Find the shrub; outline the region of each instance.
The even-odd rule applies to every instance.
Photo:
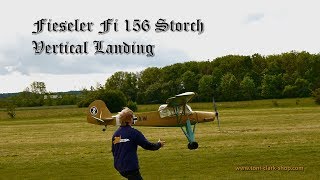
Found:
[[[10,118],[13,119],[15,118],[16,114],[15,110],[16,106],[15,105],[10,103],[9,105],[8,103],[7,109],[7,113]]]
[[[320,88],[317,89],[315,89],[312,93],[312,97],[313,95],[316,104],[320,104]]]
[[[272,103],[274,107],[278,107],[279,105],[277,101],[278,100],[272,100]]]
[[[138,110],[137,103],[132,101],[130,101],[127,103],[127,107],[131,109],[132,111],[136,112]]]
[[[98,99],[103,100],[106,104],[108,109],[113,113],[116,112],[120,112],[126,105],[127,100],[126,97],[122,91],[118,90],[105,90],[103,94],[99,94],[99,96],[95,98]]]

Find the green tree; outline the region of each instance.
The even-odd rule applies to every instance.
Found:
[[[151,68],[147,68],[139,73],[138,76],[138,80],[137,84],[138,84],[137,102],[141,104],[144,104],[149,101],[149,95],[145,95],[150,93],[146,93],[146,91],[149,87],[150,86],[156,83],[160,83],[162,75],[162,71],[159,68],[155,67],[149,67]]]
[[[146,69],[139,73],[138,84],[138,85],[139,90],[144,90],[148,88],[148,86],[149,86],[157,82],[159,82],[160,78],[161,78],[162,74],[160,69],[156,67],[149,67],[151,68],[146,68]]]
[[[162,102],[162,94],[163,96],[162,88],[162,84],[158,83],[154,83],[148,86],[148,87],[143,94],[144,99],[143,100],[144,103],[158,103]]]
[[[136,101],[138,91],[138,87],[137,82],[138,81],[137,76],[136,74],[127,72],[120,71],[113,74],[113,75],[106,80],[105,87],[106,89],[115,90],[119,90],[123,92],[129,100]]]
[[[195,92],[198,90],[199,76],[194,73],[190,71],[186,71],[182,76],[181,78],[183,89],[184,91],[188,91]]]
[[[283,91],[283,97],[293,98],[294,97],[306,97],[310,96],[311,92],[309,86],[310,88],[310,83],[306,80],[301,78],[297,78],[295,81],[294,85],[289,85],[285,86],[284,90]]]
[[[221,83],[221,78],[222,80],[223,73],[221,69],[217,67],[216,66],[213,70],[212,74],[212,78],[213,88],[214,95],[218,101],[219,99],[219,97],[221,93],[219,91],[219,87]]]
[[[118,112],[122,110],[122,108],[126,106],[127,104],[127,100],[125,94],[119,90],[115,90],[105,89],[101,87],[102,88],[94,89],[93,89],[90,91],[85,90],[85,94],[83,94],[82,100],[78,103],[78,107],[88,107],[90,103],[94,101],[95,100],[101,100],[105,102],[110,112]]]
[[[296,90],[297,92],[297,96],[302,97],[309,97],[311,93],[310,87],[310,83],[306,80],[301,78],[297,78],[294,85],[298,88]]]
[[[180,81],[179,79],[175,79],[168,81],[161,84],[161,94],[159,94],[160,103],[161,102],[163,102],[164,103],[168,97],[170,97],[180,93],[183,92],[183,86]]]
[[[183,63],[178,63],[176,64],[175,64],[163,67],[161,70],[162,73],[161,74],[160,81],[162,82],[166,82],[173,81],[177,80],[177,78],[181,77],[184,72],[186,72],[186,69]]]
[[[31,83],[30,88],[31,92],[37,94],[44,94],[48,91],[46,91],[46,86],[44,82],[39,82],[35,81]]]
[[[255,95],[255,93],[256,89],[254,81],[251,77],[247,76],[245,76],[241,82],[240,84],[241,94],[242,95],[241,99],[244,100],[249,100],[254,99]]]
[[[124,93],[118,90],[105,90],[104,94],[99,94],[100,97],[96,99],[100,99],[103,100],[106,104],[109,110],[114,113],[115,112],[119,112],[127,105],[127,101],[126,97]]]
[[[11,100],[19,107],[29,107],[42,106],[44,103],[43,95],[42,94],[38,94],[30,92],[28,87],[25,90],[17,94],[16,96],[10,97],[10,101]]]
[[[293,85],[289,85],[285,86],[285,87],[283,91],[283,97],[291,98],[299,96],[298,95],[297,90],[298,90],[297,86]]]
[[[261,93],[262,97],[267,98],[279,98],[282,96],[283,86],[282,80],[282,76],[281,74],[275,75],[270,75],[266,74],[268,75],[264,75],[262,82],[262,89]]]
[[[211,101],[213,97],[214,93],[213,91],[214,89],[213,79],[212,75],[204,75],[199,81],[199,89],[198,87],[199,93],[199,99],[203,101]]]
[[[221,95],[223,100],[228,101],[233,101],[238,100],[239,95],[237,94],[241,93],[239,91],[239,84],[236,78],[233,74],[229,73],[228,73],[224,75],[221,80],[220,89]]]

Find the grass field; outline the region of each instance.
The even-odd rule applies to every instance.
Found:
[[[135,127],[144,133],[150,141],[157,141],[159,137],[166,141],[166,146],[158,151],[146,151],[139,147],[138,152],[141,170],[144,179],[262,179],[320,179],[320,106],[314,105],[312,99],[307,98],[298,100],[294,99],[253,101],[218,103],[221,122],[221,131],[219,131],[216,122],[198,124],[196,128],[196,139],[199,144],[199,149],[191,151],[187,149],[187,140],[179,128]],[[1,135],[0,148],[0,179],[122,179],[113,167],[113,160],[111,152],[111,136],[117,127],[108,127],[107,132],[102,132],[102,127],[86,123],[85,108],[64,107],[62,108],[33,108],[17,110],[17,117],[13,120],[8,118],[5,111],[0,111],[0,131]],[[194,103],[190,105],[195,110],[212,110],[212,103]],[[156,110],[158,105],[139,106],[140,111]]]

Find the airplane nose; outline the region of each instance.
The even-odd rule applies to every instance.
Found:
[[[205,122],[215,121],[214,120],[215,118],[214,113],[212,117],[206,117],[202,120]],[[209,116],[210,116],[210,115],[209,114]]]

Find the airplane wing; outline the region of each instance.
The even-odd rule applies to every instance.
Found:
[[[179,94],[174,97],[171,97],[167,99],[166,104],[167,102],[167,107],[171,107],[182,106],[186,105],[194,96],[196,94],[193,92],[184,92],[186,93]]]

